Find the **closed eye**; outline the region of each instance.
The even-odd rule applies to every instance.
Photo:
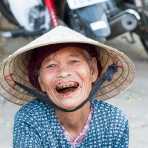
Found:
[[[45,67],[47,68],[52,68],[56,67],[56,64],[50,64]]]
[[[77,63],[81,61],[79,60],[72,60],[69,62],[73,63]]]

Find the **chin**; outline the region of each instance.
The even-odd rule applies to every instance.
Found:
[[[83,101],[81,102],[72,102],[74,103],[71,102],[67,103],[63,103],[60,107],[64,108],[65,109],[74,109],[80,105]]]
[[[65,109],[73,109],[77,107],[79,105],[75,106],[77,105],[65,104],[61,106],[59,106]]]

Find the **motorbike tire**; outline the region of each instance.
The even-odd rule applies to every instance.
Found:
[[[0,11],[3,16],[11,23],[14,25],[15,25],[20,28],[21,28],[21,27],[17,21],[12,13],[11,14],[10,8],[6,0],[0,0]]]
[[[66,25],[71,28],[78,32],[79,32],[87,36],[86,31],[85,33],[84,27],[85,25],[81,22],[79,20],[78,16],[75,11],[70,10],[70,9],[67,3],[65,3],[64,10],[64,12],[63,19]]]

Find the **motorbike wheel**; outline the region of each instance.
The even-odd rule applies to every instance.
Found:
[[[3,16],[11,23],[21,28],[21,27],[11,12],[9,5],[7,0],[0,0],[0,11]]]

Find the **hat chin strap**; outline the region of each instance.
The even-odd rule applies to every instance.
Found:
[[[24,85],[16,81],[15,80],[16,85],[17,85],[22,88],[30,94],[34,96],[35,97],[36,97],[45,102],[50,104],[51,105],[64,112],[73,112],[79,109],[86,104],[86,103],[94,98],[96,98],[97,92],[101,88],[102,84],[106,81],[111,81],[113,76],[117,71],[117,65],[113,63],[109,66],[108,67],[105,73],[95,82],[91,92],[90,91],[89,97],[85,100],[79,105],[73,109],[65,109],[60,107],[53,103],[49,97],[45,94],[37,90]]]

